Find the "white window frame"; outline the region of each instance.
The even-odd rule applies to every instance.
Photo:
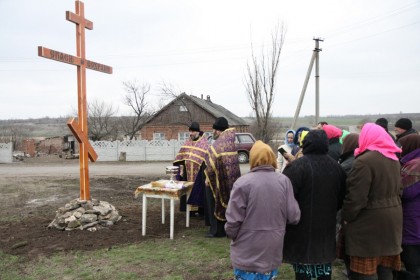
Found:
[[[190,132],[178,132],[178,141],[182,142],[186,142],[184,141],[188,140],[189,136],[190,136]]]
[[[161,132],[156,132],[154,133],[153,134],[153,139],[154,141],[161,140],[166,140],[165,135],[165,133]]]

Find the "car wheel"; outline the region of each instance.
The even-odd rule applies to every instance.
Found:
[[[238,159],[239,163],[247,163],[249,158],[247,153],[245,152],[239,152],[238,155]]]

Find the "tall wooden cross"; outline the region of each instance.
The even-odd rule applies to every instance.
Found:
[[[85,200],[90,200],[89,174],[88,163],[88,158],[93,162],[97,160],[97,155],[93,148],[90,144],[88,138],[87,112],[86,89],[86,68],[110,74],[112,74],[112,67],[108,66],[85,59],[85,28],[93,30],[93,23],[84,17],[84,6],[83,2],[76,0],[75,5],[76,14],[66,10],[66,19],[76,24],[76,38],[77,56],[74,56],[40,46],[38,48],[38,55],[42,57],[70,64],[77,66],[78,100],[78,121],[73,118],[68,120],[67,124],[79,143],[80,184],[80,199]]]

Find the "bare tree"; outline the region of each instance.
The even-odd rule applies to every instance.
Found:
[[[277,25],[271,37],[271,46],[265,54],[264,47],[260,57],[256,57],[252,48],[252,58],[251,62],[247,64],[247,72],[245,82],[245,86],[249,101],[256,119],[256,124],[257,130],[255,134],[256,137],[267,143],[270,139],[269,125],[272,114],[272,108],[275,96],[276,80],[281,52],[285,37],[286,30],[283,25]]]
[[[136,81],[123,82],[126,93],[124,99],[124,103],[132,109],[133,115],[124,117],[121,118],[121,127],[126,136],[127,135],[131,141],[135,136],[141,129],[144,125],[149,117],[153,114],[153,110],[149,107],[147,101],[147,97],[150,93],[150,85],[146,83],[139,86]]]
[[[23,141],[26,138],[33,132],[34,128],[33,126],[29,126],[21,123],[18,122],[20,121],[10,120],[6,120],[0,127],[0,143],[7,143],[11,142],[13,146],[13,150],[18,150],[22,149]]]
[[[119,110],[111,105],[109,105],[102,101],[94,100],[93,102],[88,104],[88,116],[89,138],[94,141],[107,140],[115,140],[118,135],[118,129],[115,116],[118,111]]]

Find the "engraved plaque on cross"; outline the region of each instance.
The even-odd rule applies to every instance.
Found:
[[[97,155],[93,148],[90,144],[88,138],[87,112],[86,89],[86,68],[110,74],[112,74],[112,67],[91,61],[85,59],[85,29],[93,30],[93,23],[84,17],[84,6],[83,2],[76,0],[75,5],[76,14],[66,10],[66,19],[76,24],[76,41],[77,55],[74,56],[40,46],[38,48],[38,55],[42,57],[70,64],[77,66],[78,110],[78,121],[73,118],[68,120],[67,124],[79,143],[80,184],[80,199],[85,200],[90,200],[89,174],[88,163],[88,158],[93,162],[97,160]]]

